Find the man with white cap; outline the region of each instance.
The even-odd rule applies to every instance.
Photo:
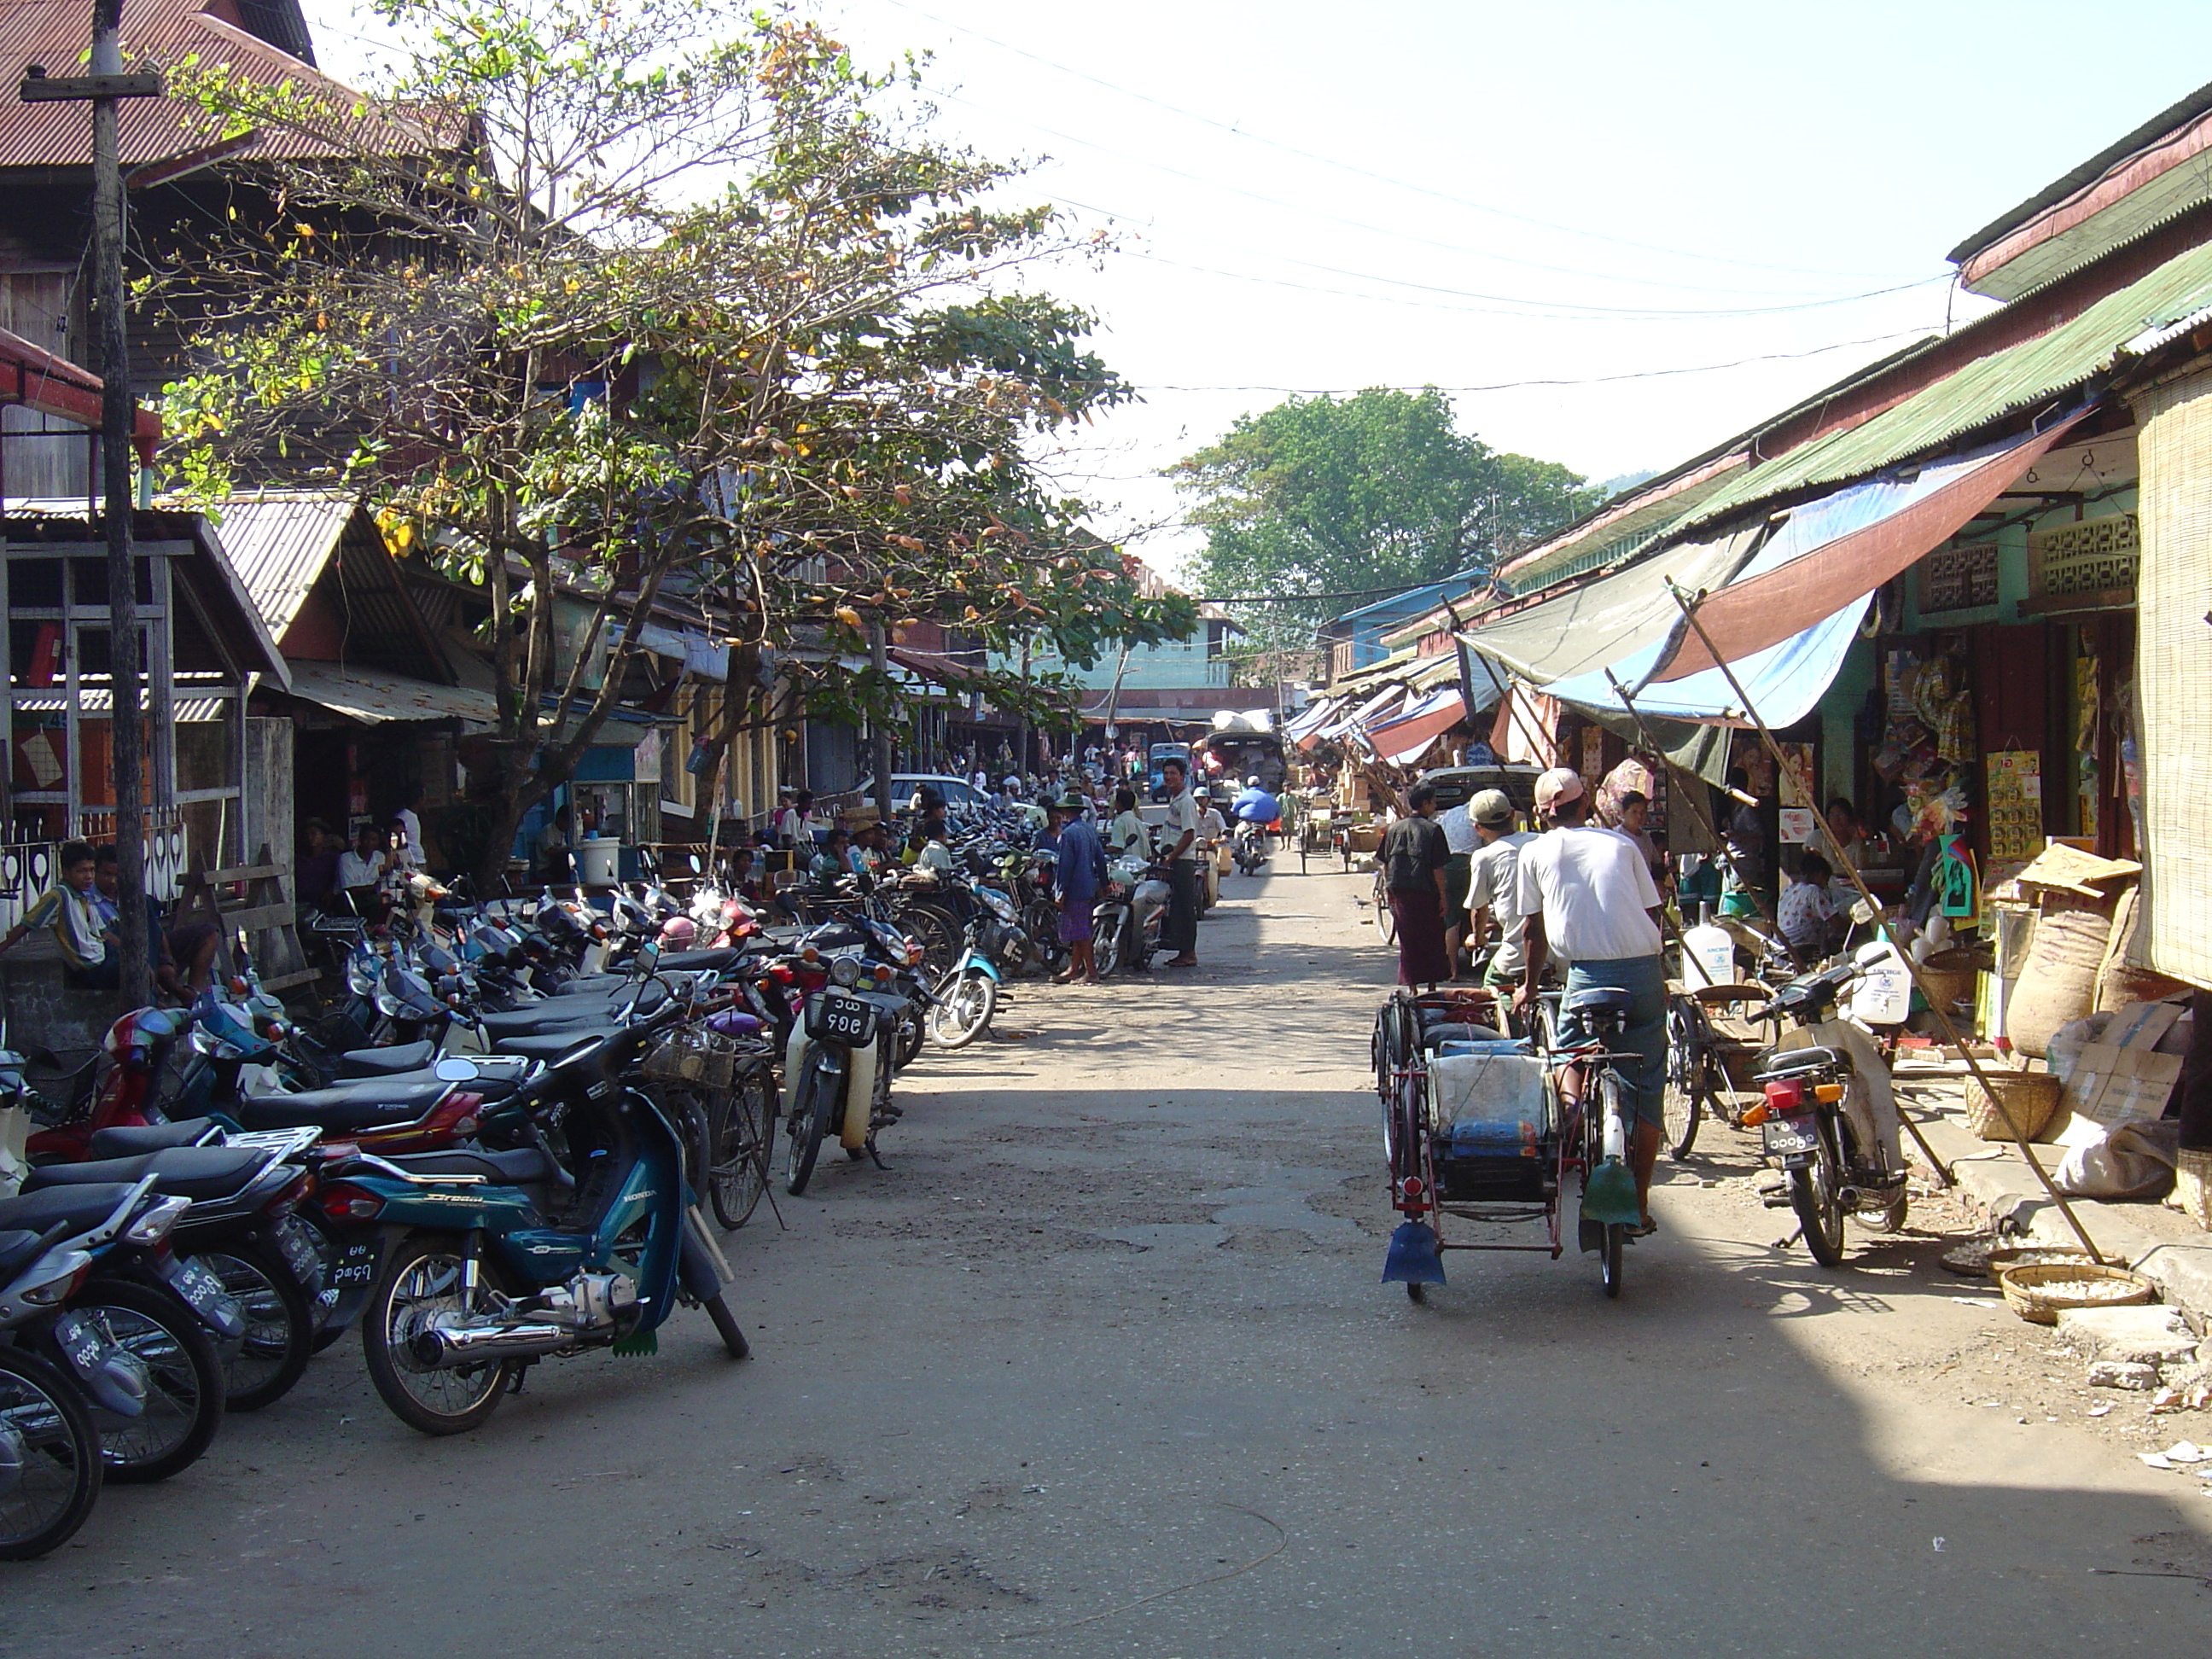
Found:
[[[1591,803],[1579,775],[1564,767],[1543,772],[1534,787],[1537,812],[1553,829],[1521,848],[1516,865],[1517,903],[1525,915],[1523,980],[1514,1002],[1522,1011],[1534,1000],[1542,966],[1553,952],[1569,962],[1566,993],[1601,987],[1625,991],[1631,996],[1622,1042],[1641,1060],[1620,1067],[1621,1081],[1632,1094],[1637,1119],[1630,1155],[1646,1234],[1655,1230],[1649,1206],[1649,1191],[1661,1141],[1666,1051],[1667,994],[1661,961],[1660,896],[1642,855],[1627,838],[1587,823]],[[1562,1041],[1572,1035],[1571,1019],[1562,1022]]]
[[[1478,793],[1465,808],[1477,836],[1478,846],[1470,860],[1465,907],[1468,942],[1477,949],[1486,940],[1489,922],[1496,921],[1500,939],[1484,977],[1484,983],[1502,995],[1524,976],[1521,938],[1523,917],[1518,904],[1517,860],[1521,848],[1537,838],[1529,832],[1514,830],[1514,806],[1503,790],[1489,789]]]

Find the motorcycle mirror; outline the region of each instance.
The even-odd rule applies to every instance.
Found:
[[[479,1076],[477,1067],[468,1060],[456,1056],[447,1056],[437,1060],[433,1068],[434,1076],[442,1082],[455,1084],[473,1081]]]
[[[702,873],[702,866],[701,860],[696,853],[689,856],[688,861],[690,871],[696,876]]]
[[[1863,926],[1870,925],[1879,919],[1881,910],[1863,897],[1856,902],[1850,908],[1850,916],[1853,923]]]

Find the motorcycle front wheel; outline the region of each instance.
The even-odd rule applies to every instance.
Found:
[[[809,1054],[795,1090],[793,1115],[787,1138],[787,1192],[794,1196],[804,1194],[814,1171],[826,1130],[833,1118],[839,1115],[844,1079],[842,1071],[817,1048]]]
[[[0,1560],[29,1560],[43,1556],[72,1537],[94,1508],[102,1479],[101,1444],[88,1409],[75,1384],[57,1368],[21,1351],[0,1348]]]
[[[1097,972],[1101,978],[1111,977],[1121,969],[1127,911],[1121,909],[1098,927],[1094,942],[1093,959]]]
[[[451,1368],[428,1369],[412,1351],[413,1339],[423,1330],[486,1311],[482,1291],[473,1298],[465,1285],[465,1264],[457,1239],[419,1234],[401,1243],[390,1255],[373,1289],[362,1319],[365,1358],[371,1382],[386,1405],[401,1421],[427,1435],[445,1436],[468,1431],[487,1420],[509,1388],[519,1361],[495,1359]]]
[[[955,1049],[966,1046],[986,1030],[995,1011],[998,987],[990,975],[978,969],[969,969],[938,988],[936,1003],[930,1011],[929,1035],[942,1048]]]

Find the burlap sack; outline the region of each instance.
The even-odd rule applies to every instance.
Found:
[[[2046,1056],[2051,1036],[2062,1027],[2094,1012],[2099,975],[2104,965],[2112,928],[2107,907],[2053,893],[2044,901],[2027,966],[2006,1007],[2005,1030],[2016,1051],[2039,1059]]]

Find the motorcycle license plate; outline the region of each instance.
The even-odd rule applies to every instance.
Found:
[[[276,1229],[276,1243],[294,1277],[312,1293],[319,1287],[323,1264],[313,1237],[307,1224],[295,1216],[287,1216]]]
[[[216,1314],[230,1298],[220,1278],[196,1258],[179,1259],[176,1273],[168,1281],[196,1313],[206,1317]]]
[[[368,1285],[374,1280],[378,1263],[378,1247],[374,1239],[348,1243],[340,1253],[338,1262],[330,1272],[327,1283],[333,1288]]]
[[[809,1012],[809,1033],[819,1039],[859,1045],[869,1040],[872,1034],[874,1009],[870,1005],[858,999],[826,993],[820,996]]]
[[[88,1376],[104,1356],[105,1346],[101,1339],[73,1314],[64,1314],[54,1323],[53,1334],[57,1345],[75,1370]]]
[[[1819,1145],[1816,1121],[1810,1117],[1771,1119],[1761,1126],[1764,1151],[1770,1155],[1787,1155],[1816,1151]]]

